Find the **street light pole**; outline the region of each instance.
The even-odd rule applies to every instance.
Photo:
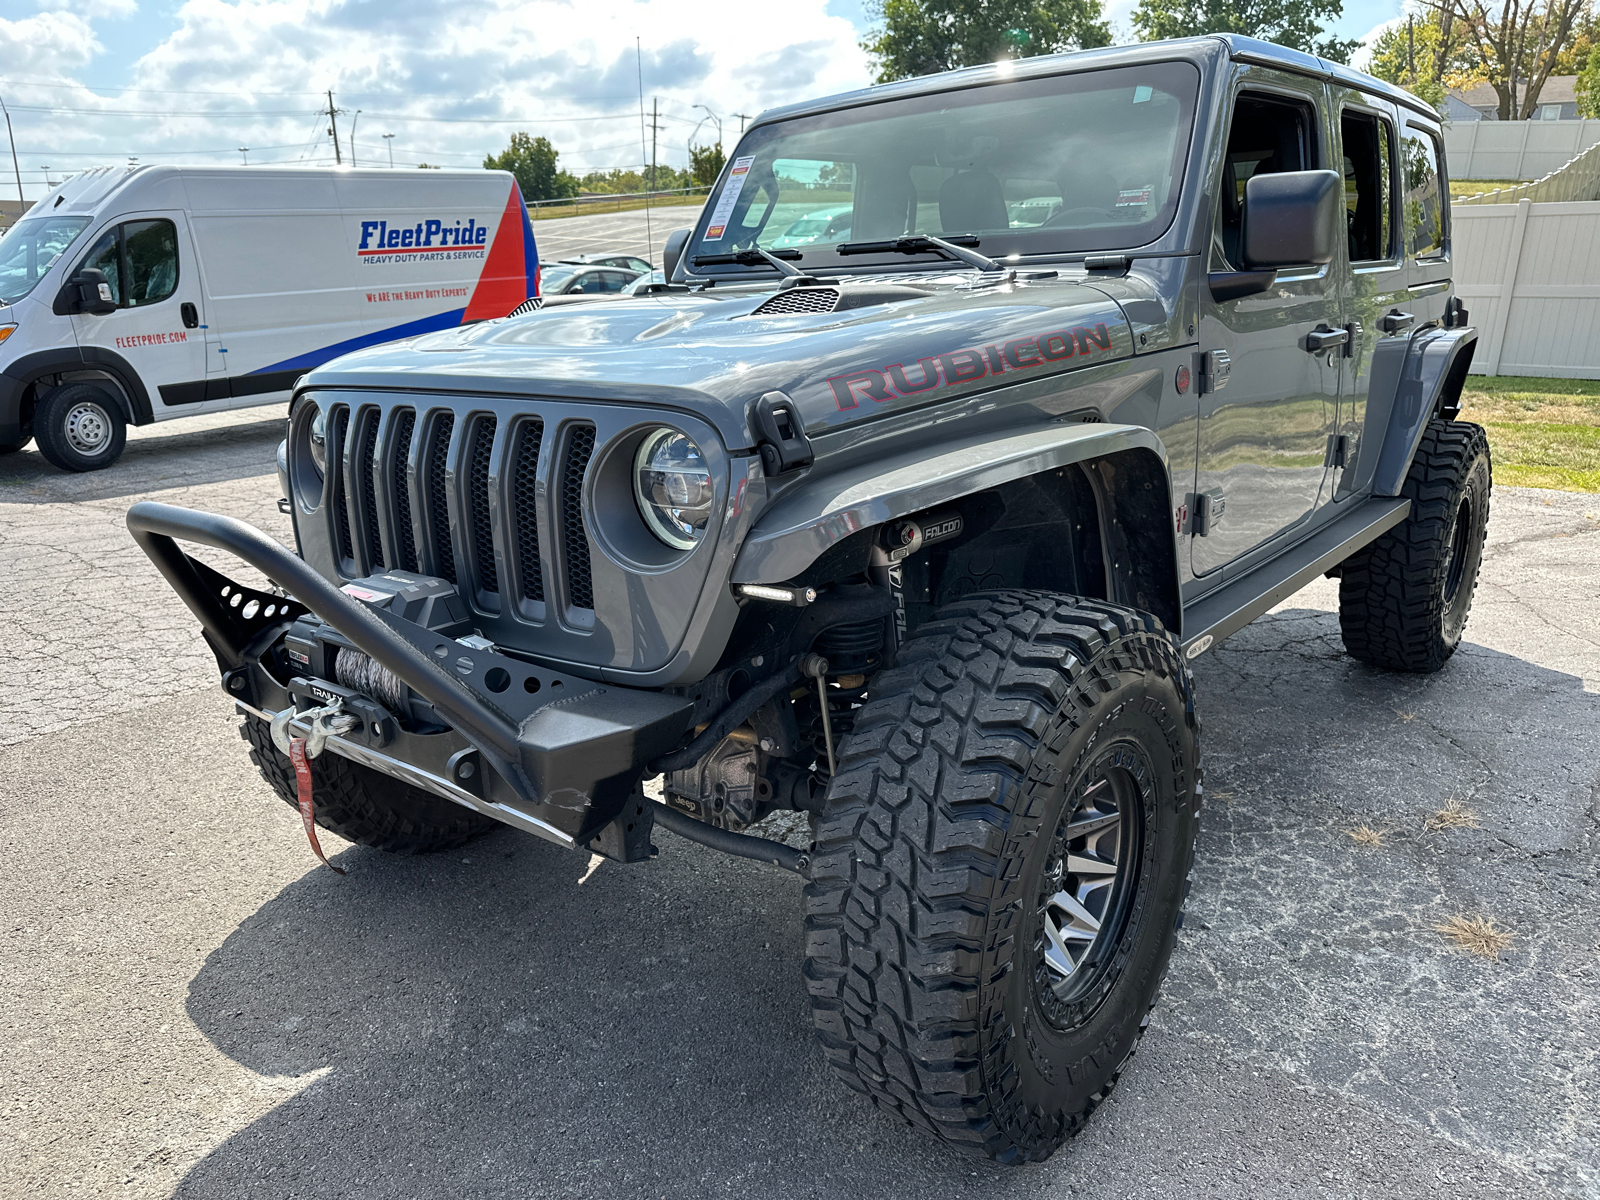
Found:
[[[240,146],[238,148],[243,158],[243,165],[248,166],[248,146]]]
[[[362,111],[358,108],[352,118],[350,141],[350,145],[352,161],[352,168],[355,168],[357,164],[356,127],[359,117]]]
[[[391,132],[381,135],[386,141],[388,148],[389,169],[393,169],[393,147],[392,140],[396,134]]]
[[[18,164],[9,112],[4,106],[3,101],[0,101],[0,110],[4,110],[13,161],[14,171],[20,203],[26,208],[26,203],[20,177],[20,168]]]

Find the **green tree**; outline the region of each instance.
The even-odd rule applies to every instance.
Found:
[[[1110,27],[1104,19],[1101,0],[874,0],[871,10],[881,23],[860,46],[874,59],[879,83],[1007,59],[1110,45]]]
[[[1131,19],[1139,38],[1146,41],[1218,33],[1232,33],[1255,37],[1344,64],[1359,45],[1359,39],[1348,40],[1325,36],[1328,27],[1342,15],[1342,0],[1141,0]]]
[[[579,183],[574,176],[558,168],[559,153],[545,136],[535,137],[521,131],[511,134],[509,147],[501,155],[485,157],[484,169],[509,171],[516,178],[524,199],[531,201],[568,198],[578,195]]]
[[[1578,116],[1588,118],[1600,118],[1600,45],[1590,50],[1587,61],[1577,76],[1576,88]]]
[[[721,173],[726,160],[722,145],[719,143],[713,146],[701,147],[690,146],[689,150],[691,162],[690,171],[694,186],[712,186]]]
[[[1423,5],[1408,14],[1407,22],[1385,28],[1374,41],[1367,72],[1404,88],[1442,112],[1448,88],[1452,86],[1468,86],[1481,79],[1481,63],[1471,50],[1463,34],[1463,27],[1453,21],[1453,13]]]
[[[1349,62],[1361,38],[1324,37],[1327,29],[1344,14],[1344,0],[1141,0],[1133,15],[1133,26],[1142,42],[1154,42],[1166,37],[1197,37],[1201,34],[1243,34],[1336,62]]]
[[[1579,36],[1588,36],[1593,22],[1586,18],[1589,0],[1434,0],[1455,21],[1478,64],[1477,76],[1486,80],[1498,96],[1497,115],[1500,120],[1527,120],[1536,113],[1543,86]]]

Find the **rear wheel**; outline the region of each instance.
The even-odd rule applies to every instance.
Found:
[[[51,464],[64,471],[84,472],[107,468],[120,457],[126,441],[126,424],[118,403],[104,388],[88,383],[75,383],[54,389],[35,407],[33,431],[41,453]]]
[[[1010,1162],[1044,1159],[1078,1129],[1108,1094],[1140,1038],[1169,959],[1187,890],[1200,800],[1198,732],[1189,673],[1174,642],[1153,617],[1115,606],[1051,593],[1018,591],[970,597],[946,608],[902,647],[896,666],[880,674],[844,745],[817,834],[807,901],[806,972],[813,1016],[827,1056],[846,1084],[946,1141]]]
[[[498,823],[471,810],[327,751],[311,762],[316,824],[351,842],[392,853],[421,854],[458,847],[496,827]],[[292,807],[298,807],[298,787],[293,765],[272,740],[269,723],[248,713],[239,732],[251,748],[250,757],[268,784]]]
[[[1413,502],[1408,518],[1342,564],[1340,588],[1340,623],[1345,648],[1356,659],[1391,670],[1426,673],[1440,670],[1459,645],[1473,600],[1485,541],[1492,486],[1491,456],[1484,429],[1466,422],[1433,420],[1425,430],[1401,493]]]

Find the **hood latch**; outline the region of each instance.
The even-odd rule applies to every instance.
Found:
[[[751,419],[765,474],[772,477],[797,468],[811,465],[814,460],[813,449],[803,430],[798,412],[791,399],[779,390],[765,394],[754,403]]]

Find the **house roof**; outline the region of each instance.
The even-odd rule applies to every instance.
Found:
[[[1551,75],[1539,92],[1539,103],[1544,104],[1576,103],[1575,86],[1577,75]],[[1487,83],[1479,83],[1466,89],[1451,88],[1449,93],[1475,109],[1493,109],[1498,107],[1499,98],[1494,88]],[[1522,95],[1526,94],[1525,86]]]

